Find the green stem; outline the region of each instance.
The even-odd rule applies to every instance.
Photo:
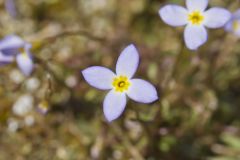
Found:
[[[184,41],[182,39],[181,44],[181,46],[179,47],[181,47],[178,54],[177,53],[177,58],[176,56],[174,64],[169,74],[163,83],[162,88],[162,94],[159,101],[161,105],[162,100],[165,96],[168,91],[169,87],[169,85],[172,79],[174,79],[177,73],[178,67],[179,64],[182,57],[184,53],[185,47]],[[160,116],[161,115],[161,111],[160,107],[159,107],[156,115],[153,121],[156,122]]]

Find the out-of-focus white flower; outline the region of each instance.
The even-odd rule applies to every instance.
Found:
[[[84,8],[86,13],[88,14],[92,14],[92,13],[97,11],[100,10],[104,9],[107,5],[107,3],[110,3],[106,0],[87,0],[89,1],[84,1],[84,3],[82,3],[82,4]]]
[[[77,80],[75,76],[71,75],[72,76],[69,76],[66,78],[65,83],[68,87],[72,88],[76,86],[77,84]]]
[[[142,134],[143,130],[140,124],[135,121],[125,121],[125,126],[130,130],[129,134],[132,138],[137,139],[141,137],[138,137]]]
[[[35,120],[33,116],[31,115],[29,115],[24,118],[24,122],[26,126],[32,126],[35,122]]]
[[[70,47],[65,47],[61,49],[56,55],[56,59],[62,62],[62,61],[66,61],[66,59],[69,59],[72,55],[72,53],[71,55],[72,51]]]
[[[40,83],[39,79],[38,79],[34,77],[29,79],[28,79],[26,83],[26,86],[27,90],[31,91],[35,91],[40,85]]]
[[[19,126],[19,122],[17,120],[10,118],[8,121],[8,131],[11,132],[16,132],[18,130]]]
[[[122,159],[123,155],[123,154],[120,150],[116,150],[113,152],[113,155],[114,159],[118,159],[116,160]]]
[[[24,78],[24,76],[19,72],[21,71],[15,69],[11,71],[9,75],[10,78],[14,83],[19,84],[22,82],[23,82]]]
[[[30,95],[24,95],[20,97],[19,97],[15,103],[14,104],[12,110],[13,108],[13,113],[16,115],[20,116],[24,116],[30,112],[32,110],[33,106],[33,97]]]
[[[57,154],[56,152],[58,158],[62,159],[66,159],[67,157],[67,151],[63,148],[58,148],[57,150]]]

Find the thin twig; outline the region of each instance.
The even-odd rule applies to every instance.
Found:
[[[93,35],[89,32],[85,30],[77,29],[79,30],[68,30],[62,31],[58,33],[56,33],[52,35],[48,35],[43,37],[35,35],[27,38],[26,39],[33,44],[33,49],[38,49],[39,47],[42,48],[47,45],[51,44],[60,38],[72,36],[82,36],[94,41],[97,41],[102,43],[106,41],[106,39],[102,37],[100,37]],[[37,47],[35,48],[34,44],[37,44]]]
[[[63,32],[62,32],[51,37],[47,37],[46,40],[49,41],[54,41],[59,38],[67,36],[83,36],[89,38],[89,39],[102,42],[106,40],[104,38],[95,36],[88,32],[89,31],[83,30],[77,30],[73,31],[67,30]]]
[[[69,87],[65,84],[63,80],[61,80],[49,66],[47,61],[45,61],[40,58],[36,56],[34,56],[34,60],[38,63],[41,64],[41,65],[45,71],[46,70],[56,81],[56,82],[63,86],[65,88],[69,90],[70,91],[71,91]]]
[[[181,47],[178,54],[176,58],[173,66],[169,74],[163,83],[162,88],[163,88],[162,91],[162,95],[159,102],[160,102],[161,105],[161,103],[163,98],[166,94],[168,90],[169,85],[171,81],[175,76],[177,72],[179,63],[180,63],[181,58],[184,53],[185,45],[183,39],[181,42],[181,46],[179,47]],[[153,121],[155,122],[158,121],[158,117],[161,115],[161,111],[160,107],[159,107]]]

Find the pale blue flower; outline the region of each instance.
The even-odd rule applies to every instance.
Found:
[[[30,51],[31,47],[31,44],[28,43],[23,40],[19,37],[14,35],[9,35],[0,41],[0,64],[1,66],[4,65],[14,62],[16,60],[18,66],[24,75],[29,76],[33,70],[34,66],[32,58],[32,55]]]
[[[131,99],[138,102],[145,103],[150,103],[156,101],[158,98],[157,92],[154,86],[148,82],[144,80],[140,79],[132,79],[132,78],[136,71],[139,64],[139,55],[137,50],[134,45],[130,45],[122,51],[118,59],[116,66],[116,74],[110,70],[104,67],[96,66],[90,67],[82,71],[82,73],[86,81],[92,86],[99,89],[104,90],[110,90],[106,96],[104,100],[103,105],[104,114],[106,118],[109,122],[116,119],[121,115],[125,108],[127,101],[127,95]]]
[[[172,26],[182,26],[186,25],[184,33],[184,40],[187,47],[192,50],[196,50],[197,49],[207,41],[207,36],[208,38],[206,27],[209,28],[218,28],[223,27],[230,18],[231,17],[231,13],[227,10],[226,9],[217,7],[211,8],[207,10],[206,9],[208,5],[208,0],[186,0],[186,4],[187,8],[182,7],[177,5],[167,5],[161,8],[159,11],[160,16],[164,22]]]
[[[15,0],[5,0],[5,7],[10,16],[13,16],[11,17],[16,18],[17,17],[17,13],[16,2]]]
[[[233,13],[231,18],[225,26],[225,30],[232,33],[238,37],[240,37],[240,9],[238,10],[234,13]]]

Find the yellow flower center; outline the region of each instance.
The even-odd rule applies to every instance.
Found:
[[[26,58],[28,58],[28,55],[23,47],[21,48],[19,48],[19,52]]]
[[[238,30],[240,26],[239,22],[235,20],[233,23],[233,26],[232,27],[234,31],[237,31]]]
[[[125,76],[117,76],[119,77],[115,77],[113,80],[112,84],[115,90],[115,91],[120,92],[122,92],[127,91],[130,85],[130,83],[129,79]]]
[[[190,13],[189,13],[188,17],[188,21],[193,25],[199,25],[203,22],[204,18],[204,17],[200,11],[194,11]]]

